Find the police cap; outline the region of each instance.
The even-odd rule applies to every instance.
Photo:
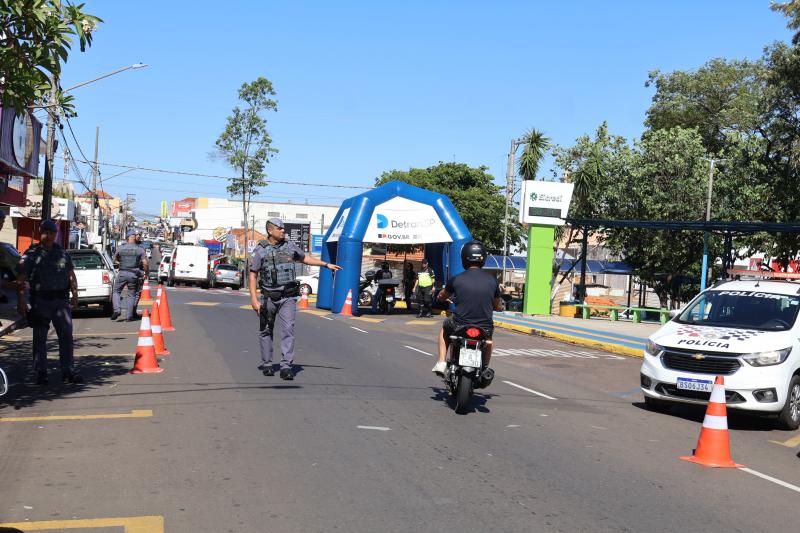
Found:
[[[279,218],[275,217],[267,219],[267,224],[269,225],[270,224],[280,229],[284,228],[284,224],[282,220]]]
[[[42,222],[40,227],[40,231],[43,232],[48,232],[57,233],[57,227],[54,221],[49,219]]]
[[[129,230],[126,235],[126,238],[129,238],[133,236],[137,235],[137,231],[135,230]]]

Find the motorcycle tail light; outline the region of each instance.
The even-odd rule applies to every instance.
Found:
[[[394,289],[390,287],[387,292],[389,293],[393,293],[394,291]]]
[[[107,272],[103,272],[102,275],[102,283],[105,284],[110,284],[111,282],[109,274]]]
[[[471,327],[473,328],[468,328],[466,331],[466,335],[471,338],[476,338],[480,336],[480,330],[477,328]]]

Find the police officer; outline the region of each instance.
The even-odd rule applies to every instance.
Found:
[[[70,255],[56,242],[57,228],[53,220],[46,220],[41,223],[41,232],[40,243],[29,248],[21,257],[18,270],[18,312],[23,316],[27,316],[29,325],[33,328],[33,344],[32,349],[36,384],[45,386],[48,382],[47,371],[47,335],[51,320],[57,335],[59,344],[59,355],[62,381],[66,383],[82,383],[83,379],[73,371],[73,345],[71,309],[77,308],[78,298],[77,281]],[[25,299],[25,281],[30,285],[30,310]]]
[[[114,256],[114,261],[118,266],[119,270],[114,283],[112,299],[113,309],[111,320],[117,320],[120,316],[120,301],[122,288],[127,286],[127,320],[134,321],[139,318],[135,306],[137,301],[136,296],[141,283],[141,269],[148,270],[148,261],[144,250],[135,243],[136,235],[135,229],[127,232],[127,242],[118,248]]]
[[[372,313],[376,315],[381,296],[379,281],[384,279],[388,280],[393,278],[393,274],[387,261],[384,261],[381,266],[381,269],[375,272],[373,280],[376,286],[375,292],[373,295],[371,304],[372,306]]]
[[[282,358],[280,362],[280,377],[285,380],[293,380],[292,362],[294,355],[294,326],[296,314],[296,304],[299,291],[295,263],[299,262],[313,266],[323,266],[336,272],[342,268],[337,265],[326,263],[307,254],[299,247],[285,239],[284,223],[278,218],[271,218],[266,222],[267,239],[260,241],[252,253],[249,277],[249,290],[252,307],[260,317],[259,335],[262,364],[258,367],[265,376],[274,376],[272,360],[273,352],[273,331],[276,319],[280,325]],[[262,298],[258,298],[256,287],[260,290]]]
[[[149,274],[149,259],[147,255],[147,249],[142,244],[143,237],[141,229],[136,232],[136,243],[142,250],[144,254],[145,266],[140,269],[140,277],[134,298],[135,298],[133,306],[134,313],[137,313],[138,306],[141,296],[143,290],[144,280]],[[138,313],[134,318],[139,319]]]
[[[417,295],[417,299],[419,304],[419,309],[418,318],[423,317],[432,317],[432,301],[435,278],[434,270],[429,267],[427,259],[423,259],[421,269],[418,273],[414,287],[414,291]]]

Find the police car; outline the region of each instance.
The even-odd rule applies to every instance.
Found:
[[[800,323],[797,319],[800,308],[800,282],[756,279],[722,282],[698,295],[684,309],[672,312],[673,318],[649,338],[645,348],[640,378],[646,406],[654,410],[664,410],[674,403],[704,404],[708,401],[715,377],[724,376],[728,408],[776,416],[780,427],[792,430],[800,428]]]

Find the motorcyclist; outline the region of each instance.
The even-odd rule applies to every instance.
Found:
[[[487,255],[486,249],[481,242],[474,240],[464,244],[461,251],[461,260],[465,271],[450,279],[438,295],[438,300],[452,300],[456,306],[453,315],[444,320],[438,343],[438,360],[432,370],[436,374],[443,375],[446,369],[446,356],[451,336],[460,326],[476,326],[485,330],[488,334],[487,346],[484,352],[484,363],[488,367],[492,351],[493,319],[493,310],[501,310],[501,301],[498,281],[494,275],[482,269]]]
[[[376,315],[379,301],[380,301],[381,293],[378,282],[383,279],[391,279],[393,276],[387,261],[384,261],[381,266],[381,269],[375,272],[373,280],[376,286],[376,289],[372,298],[372,313]]]

